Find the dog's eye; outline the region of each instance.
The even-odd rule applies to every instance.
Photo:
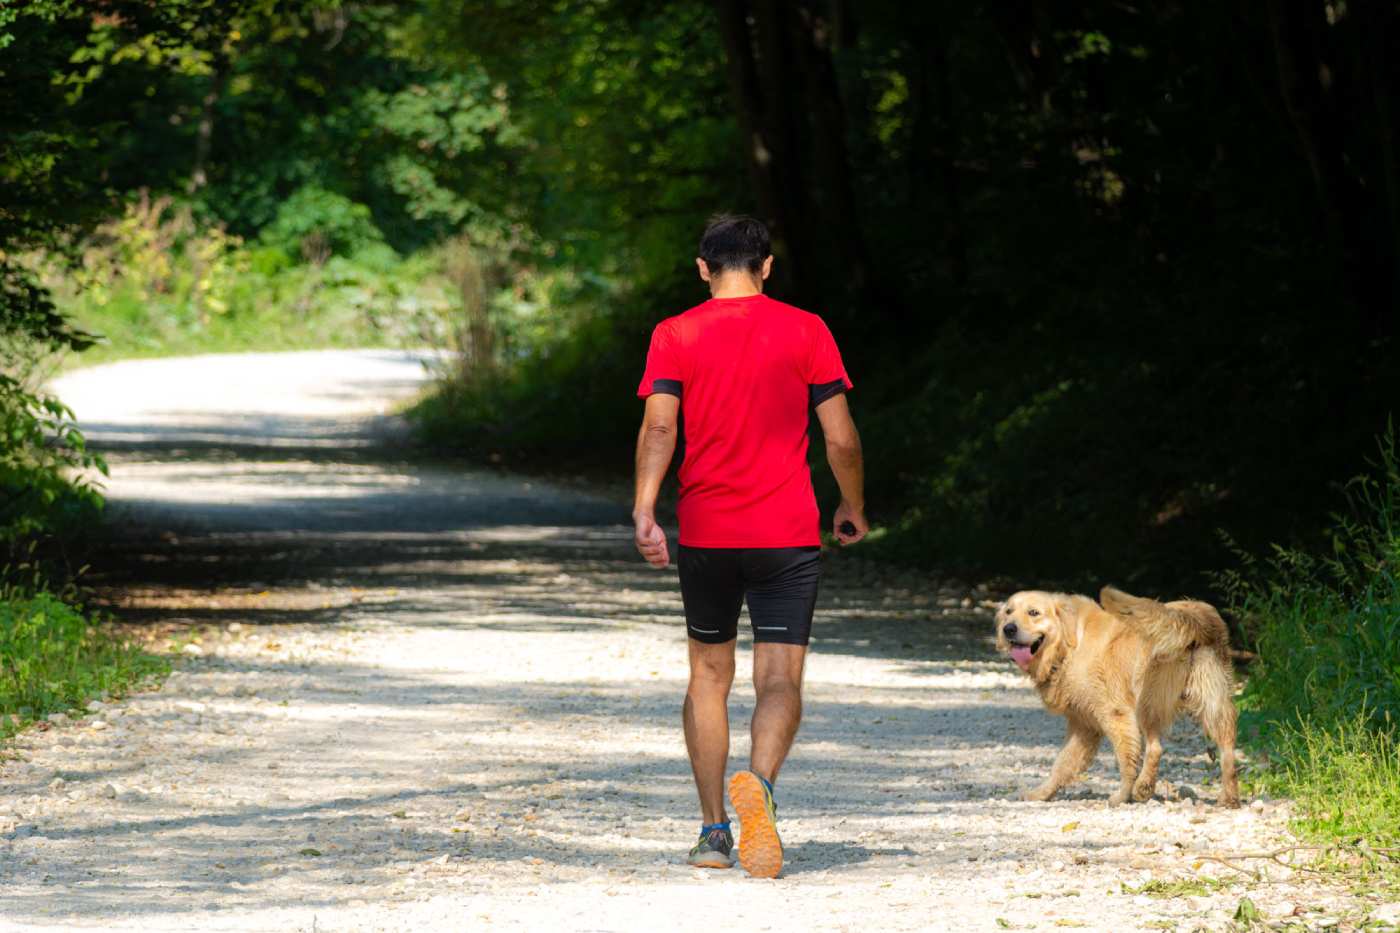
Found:
[[[1027,611],[1028,616],[1032,617],[1036,617],[1041,613],[1036,609],[1032,608]]]

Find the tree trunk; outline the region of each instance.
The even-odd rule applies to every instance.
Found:
[[[829,303],[833,292],[876,305],[878,312],[899,314],[902,306],[888,294],[871,271],[870,253],[859,214],[847,145],[844,107],[830,48],[837,25],[850,36],[851,19],[838,17],[838,24],[797,0],[717,0],[733,101],[746,142],[745,156],[760,205],[774,225],[775,244],[789,268],[786,280],[800,301]]]
[[[803,280],[804,262],[794,238],[801,227],[800,217],[795,215],[784,184],[784,173],[791,157],[781,140],[775,140],[770,116],[776,105],[760,71],[749,0],[716,0],[726,57],[727,73],[732,101],[738,117],[745,148],[744,155],[759,208],[772,227],[775,252],[779,259],[774,275],[779,286],[795,290]]]
[[[1348,153],[1347,144],[1366,141],[1354,114],[1345,109],[1353,95],[1343,93],[1336,85],[1347,78],[1326,48],[1333,26],[1327,21],[1323,5],[1305,4],[1296,0],[1272,0],[1268,5],[1269,28],[1274,54],[1278,90],[1310,172],[1326,238],[1340,262],[1350,295],[1360,311],[1358,329],[1363,337],[1373,338],[1390,332],[1393,327],[1395,234],[1386,217],[1389,208],[1366,187],[1362,175],[1368,162],[1366,153]],[[1366,75],[1371,82],[1389,82],[1388,69]]]
[[[191,173],[186,185],[187,194],[195,194],[207,184],[207,167],[211,149],[216,107],[224,92],[231,67],[229,56],[222,54],[215,54],[215,69],[201,103],[200,117],[196,128],[195,149]]]

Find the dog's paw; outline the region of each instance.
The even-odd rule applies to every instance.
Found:
[[[1107,802],[1109,806],[1117,806],[1121,805],[1127,801],[1129,796],[1128,790],[1121,788],[1110,796]]]
[[[1241,804],[1240,799],[1237,793],[1223,793],[1219,797],[1217,801],[1219,807],[1233,809],[1239,808]]]
[[[1021,791],[1017,796],[1021,801],[1038,802],[1047,802],[1054,794],[1054,790],[1041,787],[1036,787]]]
[[[1152,784],[1139,783],[1134,785],[1132,792],[1132,799],[1137,802],[1147,802],[1155,795],[1155,782]]]

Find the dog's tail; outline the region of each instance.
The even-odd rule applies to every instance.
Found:
[[[1130,595],[1111,586],[1105,586],[1100,592],[1100,602],[1106,610],[1121,620],[1147,642],[1159,656],[1183,655],[1197,647],[1210,647],[1218,650],[1228,642],[1228,630],[1216,610],[1207,603],[1192,601],[1179,601],[1166,604],[1150,599]]]

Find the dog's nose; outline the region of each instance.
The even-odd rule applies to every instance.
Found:
[[[1008,638],[1014,638],[1017,633],[1017,625],[1013,622],[1009,622],[1003,628],[1003,634]]]

